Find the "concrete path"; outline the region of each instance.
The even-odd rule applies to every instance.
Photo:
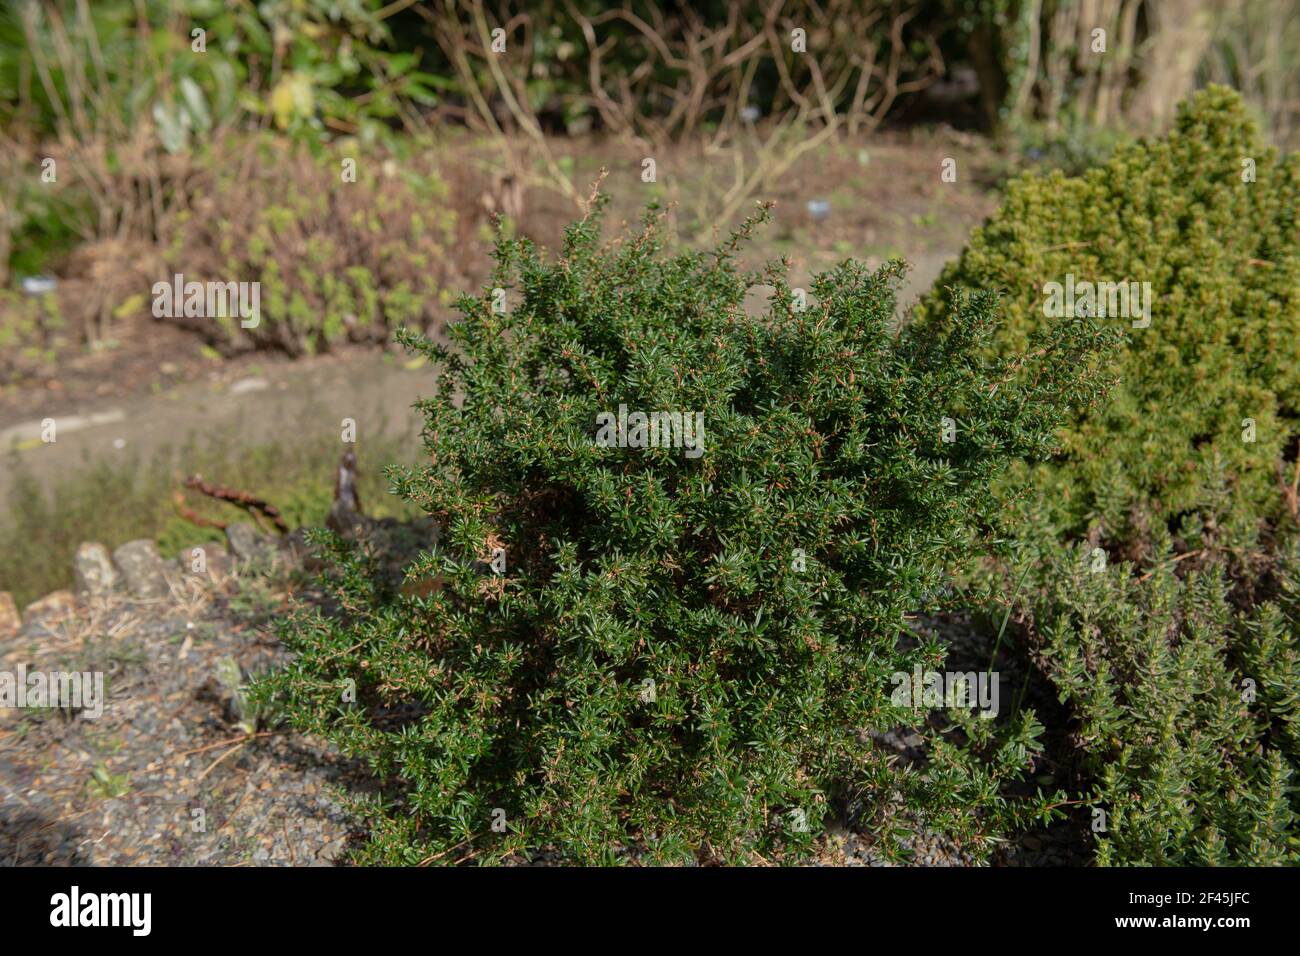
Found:
[[[6,500],[17,463],[39,478],[52,480],[102,460],[149,458],[165,448],[177,448],[191,438],[198,440],[222,431],[234,434],[239,442],[251,447],[302,436],[304,429],[340,434],[344,417],[354,419],[359,444],[368,436],[418,434],[418,417],[411,404],[432,391],[429,367],[406,368],[406,359],[357,352],[341,359],[315,359],[267,366],[260,374],[216,382],[187,383],[159,393],[136,396],[53,416],[53,442],[42,440],[50,434],[47,417],[40,414],[0,430],[0,506]]]

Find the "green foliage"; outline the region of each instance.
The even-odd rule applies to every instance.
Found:
[[[1074,179],[1057,172],[1013,182],[1003,205],[918,308],[916,328],[943,331],[947,304],[972,289],[1003,289],[1007,320],[990,342],[996,355],[1015,355],[1059,320],[1044,314],[1048,282],[1150,281],[1150,327],[1133,327],[1133,316],[1100,318],[1126,337],[1109,368],[1120,383],[1103,409],[1079,411],[1063,435],[1063,451],[1050,462],[1015,471],[1002,490],[1017,563],[1034,569],[1023,600],[1033,661],[1066,707],[1084,804],[1106,813],[1106,831],[1094,834],[1097,863],[1127,865],[1273,864],[1297,861],[1294,724],[1296,709],[1295,551],[1277,551],[1276,539],[1291,523],[1277,479],[1297,430],[1300,342],[1300,163],[1264,148],[1235,93],[1212,87],[1181,106],[1175,128],[1164,139],[1121,146],[1105,165]],[[1254,160],[1255,182],[1244,181],[1245,160]]]
[[[401,118],[403,108],[415,104],[429,106],[437,104],[440,78],[419,70],[418,43],[395,35],[380,11],[394,12],[381,0],[276,0],[254,4],[230,4],[212,0],[188,0],[191,24],[206,29],[224,55],[229,55],[242,91],[241,103],[252,113],[269,116],[278,127],[310,143],[320,141],[328,130],[349,132],[370,144],[387,136],[389,125]],[[279,58],[279,74],[268,74],[265,65]]]
[[[1061,170],[1066,176],[1081,176],[1091,168],[1103,166],[1113,154],[1116,148],[1128,139],[1122,132],[1106,128],[1097,129],[1074,121],[1066,126],[1049,127],[1045,124],[1027,121],[1019,121],[1009,125],[1005,131],[1014,145],[1017,164],[1027,163]]]
[[[99,135],[121,135],[152,122],[160,143],[173,153],[186,145],[191,134],[203,134],[235,112],[238,81],[231,60],[217,49],[206,55],[193,55],[183,13],[196,3],[130,2],[111,0],[97,3],[15,3],[0,13],[0,122],[21,122],[38,138],[55,134],[91,139]]]
[[[259,687],[299,729],[322,735],[367,762],[395,790],[395,805],[376,815],[370,862],[453,861],[471,851],[480,862],[549,845],[571,860],[614,862],[624,846],[648,859],[799,857],[834,805],[859,806],[867,828],[883,836],[899,825],[883,797],[901,792],[914,811],[969,835],[1044,811],[1046,799],[1010,801],[1001,792],[1037,748],[1032,712],[1001,732],[978,720],[934,746],[925,772],[905,776],[858,734],[921,721],[915,711],[890,702],[891,674],[942,662],[940,646],[915,640],[906,621],[948,567],[970,553],[996,504],[988,484],[1015,456],[1046,454],[1067,407],[1096,397],[1093,355],[1110,337],[1088,322],[1068,323],[1035,340],[1033,353],[1008,361],[979,358],[994,324],[995,296],[981,293],[957,302],[944,336],[892,331],[899,262],[873,273],[850,260],[815,278],[805,311],[779,263],[760,273],[740,272],[733,259],[755,221],[714,252],[665,255],[654,213],[641,231],[601,246],[595,213],[570,227],[558,259],[544,259],[527,239],[497,238],[495,275],[481,298],[463,297],[450,348],[403,336],[439,368],[436,396],[424,402],[426,465],[394,472],[395,489],[443,524],[440,545],[408,568],[406,595],[372,569],[368,554],[340,552],[331,583],[339,615],[305,607],[281,633],[297,660]],[[703,450],[599,446],[598,414],[629,410],[704,413]],[[746,293],[760,283],[773,289],[766,314],[747,314]],[[957,442],[942,441],[943,414],[959,419]],[[508,308],[497,312],[490,287],[509,290]],[[359,691],[354,705],[341,692],[351,679]],[[1037,374],[1017,381],[1022,362]]]
[[[270,136],[215,146],[203,160],[214,180],[210,194],[180,216],[165,254],[170,268],[189,279],[260,282],[260,319],[256,327],[242,328],[240,316],[198,319],[195,328],[229,350],[251,347],[276,348],[294,355],[321,352],[343,342],[386,342],[395,327],[407,325],[422,332],[430,327],[440,306],[450,304],[443,285],[453,273],[451,247],[457,213],[448,206],[448,187],[435,170],[416,156],[400,163],[378,150],[363,153],[340,146],[318,155]]]
[[[1276,591],[1271,599],[1259,606],[1245,626],[1240,649],[1243,669],[1255,680],[1262,710],[1269,718],[1275,742],[1293,766],[1300,760],[1300,545],[1293,544],[1284,553],[1275,571]]]
[[[0,120],[21,118],[38,136],[60,131],[71,121],[79,134],[119,132],[151,123],[157,142],[172,153],[202,142],[213,129],[242,115],[265,115],[281,129],[312,144],[323,140],[327,130],[351,132],[370,142],[383,136],[405,103],[435,104],[437,78],[419,72],[416,55],[400,48],[379,12],[385,5],[381,0],[284,0],[233,4],[214,0],[104,0],[83,4],[64,0],[50,5],[20,3],[0,16]],[[196,29],[204,31],[202,52],[194,50]]]
[[[1017,354],[1032,335],[1058,320],[1044,317],[1045,283],[1068,280],[1151,283],[1150,328],[1132,328],[1128,319],[1106,319],[1129,334],[1113,368],[1122,383],[1103,412],[1071,422],[1061,457],[1034,472],[1034,483],[1052,526],[1069,535],[1094,525],[1112,542],[1142,542],[1166,523],[1183,532],[1190,549],[1227,530],[1246,536],[1279,505],[1276,467],[1296,428],[1300,403],[1300,159],[1265,149],[1235,94],[1216,86],[1181,107],[1175,128],[1166,138],[1121,147],[1107,164],[1075,179],[1058,173],[1024,177],[1011,184],[1002,209],[975,234],[959,261],[947,268],[917,313],[923,327],[942,327],[952,298],[966,288],[1003,289],[1006,320],[993,339],[1000,354]],[[1255,161],[1256,182],[1242,181],[1247,159]],[[1254,442],[1246,441],[1247,418],[1254,421]]]
[[[87,785],[90,792],[97,797],[105,800],[122,798],[132,791],[129,774],[114,774],[109,770],[106,762],[100,761],[93,769]]]
[[[10,276],[21,278],[50,273],[56,263],[82,240],[74,225],[87,215],[88,200],[72,191],[56,191],[23,168],[17,155],[0,159],[0,215],[3,219],[0,229],[9,229],[8,236],[0,230],[0,247],[8,242],[9,255],[6,262],[0,257],[0,273],[7,281]]]
[[[1096,572],[1083,550],[1064,549],[1044,563],[1032,605],[1031,634],[1049,677],[1076,719],[1082,768],[1092,782],[1084,802],[1105,814],[1105,830],[1094,834],[1100,865],[1271,865],[1300,863],[1300,795],[1296,787],[1296,726],[1300,622],[1297,586],[1300,552],[1292,547],[1281,562],[1282,589],[1279,597],[1245,613],[1229,603],[1230,580],[1221,564],[1209,563],[1180,579],[1168,559],[1140,578],[1127,563]]]
[[[0,384],[7,384],[50,365],[53,361],[56,346],[63,336],[64,328],[57,297],[53,292],[33,297],[14,290],[0,288]]]

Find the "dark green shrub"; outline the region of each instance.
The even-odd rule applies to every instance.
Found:
[[[760,274],[739,271],[733,257],[753,222],[715,252],[664,255],[653,214],[642,231],[602,246],[595,214],[570,227],[558,259],[546,262],[528,240],[498,238],[493,290],[462,300],[450,348],[406,336],[440,371],[436,395],[424,403],[427,464],[394,474],[396,490],[443,523],[441,544],[409,569],[404,598],[357,553],[336,568],[337,617],[307,608],[282,633],[297,662],[262,685],[299,729],[322,735],[369,763],[398,792],[394,812],[378,814],[370,861],[485,860],[548,845],[577,860],[612,860],[623,845],[661,861],[703,856],[744,861],[806,848],[833,802],[857,807],[875,833],[902,825],[882,812],[887,792],[918,802],[913,810],[957,831],[973,831],[1042,810],[1041,801],[1005,799],[1001,784],[1023,772],[1035,745],[1028,711],[1001,735],[976,718],[954,740],[936,739],[925,772],[903,776],[859,734],[923,721],[913,709],[891,703],[892,673],[942,664],[942,649],[911,634],[907,619],[949,566],[969,554],[995,505],[988,483],[1014,456],[1047,454],[1067,407],[1096,397],[1093,353],[1108,337],[1087,322],[1061,324],[1014,362],[978,357],[994,323],[995,297],[982,293],[957,302],[946,335],[891,332],[901,263],[872,272],[849,260],[814,281],[805,310],[779,264]],[[631,411],[703,413],[703,447],[598,447],[598,414]],[[760,281],[774,288],[766,315],[746,314],[745,293]],[[943,441],[945,415],[956,420],[956,441]],[[1036,374],[1015,380],[1023,362]]]
[[[1180,577],[1169,559],[1140,577],[1128,563],[1094,571],[1090,554],[1066,550],[1044,564],[1030,605],[1029,634],[1044,669],[1074,716],[1081,766],[1090,784],[1084,798],[1092,812],[1099,865],[1271,865],[1300,863],[1300,797],[1296,789],[1297,717],[1300,712],[1300,553],[1292,547],[1280,560],[1278,596],[1245,613],[1228,602],[1231,583],[1221,564],[1211,562]]]
[[[1106,319],[1129,334],[1115,368],[1121,383],[1105,410],[1072,421],[1060,459],[1038,469],[1033,480],[1054,527],[1073,535],[1094,524],[1110,542],[1146,542],[1152,528],[1184,524],[1189,549],[1207,542],[1225,522],[1246,535],[1280,503],[1276,470],[1300,414],[1300,159],[1265,148],[1235,94],[1216,86],[1197,95],[1180,109],[1175,127],[1166,138],[1121,147],[1107,164],[1075,179],[1056,173],[1021,178],[1010,185],[1003,208],[975,234],[960,260],[946,269],[918,313],[923,326],[943,325],[953,295],[967,288],[1004,290],[1006,321],[994,334],[994,347],[1002,354],[1018,354],[1033,333],[1058,320],[1044,316],[1047,282],[1149,281],[1151,288],[1150,327],[1134,329],[1131,318]],[[1246,160],[1254,161],[1255,182],[1243,182]]]

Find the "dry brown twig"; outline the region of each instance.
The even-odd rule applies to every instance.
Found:
[[[1298,453],[1291,482],[1287,484],[1283,466],[1280,461],[1277,466],[1279,482],[1289,511],[1295,523],[1300,524],[1300,453]]]
[[[435,26],[434,35],[456,70],[458,80],[470,99],[470,108],[465,111],[465,122],[492,141],[506,161],[508,176],[521,183],[528,182],[555,190],[577,206],[581,206],[581,194],[560,167],[527,96],[526,83],[531,67],[531,43],[508,44],[505,55],[491,52],[492,32],[482,0],[443,0],[438,9],[430,10],[423,3],[415,7],[416,11]],[[485,95],[483,85],[473,66],[475,62],[485,65],[493,81],[487,93],[495,92],[515,129],[523,133],[526,142],[541,159],[547,175],[539,177],[532,171],[516,140],[502,123]],[[523,13],[498,23],[508,36],[516,29],[531,30],[531,18]],[[519,66],[507,72],[517,60]]]
[[[212,484],[204,481],[200,475],[193,475],[184,480],[184,485],[212,498],[234,504],[251,512],[260,513],[270,520],[281,533],[287,533],[289,529],[276,507],[250,493]],[[206,525],[225,528],[224,524],[196,517],[191,518],[186,513],[190,509],[184,508],[181,515]]]
[[[178,490],[173,493],[173,499],[180,516],[187,521],[201,527],[212,527],[223,531],[228,527],[228,523],[219,520],[206,518],[189,507],[182,491]]]
[[[1182,553],[1163,563],[1160,567],[1170,567],[1181,561],[1204,553],[1204,548]],[[1138,582],[1143,582],[1151,578],[1159,568],[1147,572],[1138,578]]]

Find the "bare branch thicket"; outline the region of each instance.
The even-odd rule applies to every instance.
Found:
[[[566,8],[579,26],[587,44],[588,102],[609,131],[651,152],[686,143],[711,122],[712,131],[701,144],[704,156],[729,162],[732,182],[703,220],[716,227],[729,222],[755,193],[767,190],[805,154],[829,140],[874,129],[901,96],[924,88],[942,73],[942,60],[933,37],[920,37],[928,53],[919,63],[909,54],[904,33],[918,9],[905,3],[866,3],[838,0],[823,4],[768,0],[759,23],[748,15],[748,4],[729,2],[723,22],[709,25],[688,9],[678,21],[667,22],[656,6],[650,23],[628,9],[614,9],[588,18],[569,0]],[[639,65],[629,72],[606,71],[605,60],[616,44],[632,43],[640,50]],[[776,76],[767,119],[760,121],[753,115],[757,81]],[[796,27],[804,31],[808,51],[795,53],[792,40]]]
[[[583,197],[559,165],[528,96],[527,81],[533,70],[532,43],[532,17],[524,13],[510,14],[504,10],[496,11],[491,17],[482,0],[443,0],[434,8],[421,4],[414,8],[433,25],[435,38],[455,69],[457,81],[469,100],[463,114],[468,126],[494,143],[504,159],[507,172],[494,181],[493,203],[508,213],[521,206],[521,184],[528,183],[552,188],[580,208]],[[501,28],[508,39],[503,53],[492,53],[492,32]],[[545,172],[541,177],[533,172],[533,159],[538,157]]]
[[[656,4],[641,14],[626,6],[586,15],[573,0],[566,0],[562,12],[574,21],[586,44],[585,56],[571,59],[572,78],[588,90],[578,97],[607,133],[650,154],[697,142],[705,158],[731,167],[731,180],[701,220],[717,226],[731,220],[752,196],[767,189],[804,154],[831,139],[874,129],[900,97],[924,88],[942,73],[942,61],[934,39],[909,30],[919,6],[904,0],[890,2],[769,0],[756,18],[749,3],[731,0],[721,21],[707,22],[690,8],[669,16]],[[508,3],[489,13],[482,0],[442,0],[436,9],[418,8],[432,24],[468,101],[466,121],[498,145],[513,177],[552,188],[579,205],[582,197],[555,157],[527,94],[527,81],[540,66],[533,62],[530,15],[512,12]],[[760,82],[771,105],[765,120],[752,115]],[[508,39],[505,53],[491,53],[491,31],[503,28]],[[792,39],[796,27],[805,31],[808,52],[794,53]],[[916,42],[927,52],[918,59],[909,50]],[[530,173],[536,157],[544,175]]]

